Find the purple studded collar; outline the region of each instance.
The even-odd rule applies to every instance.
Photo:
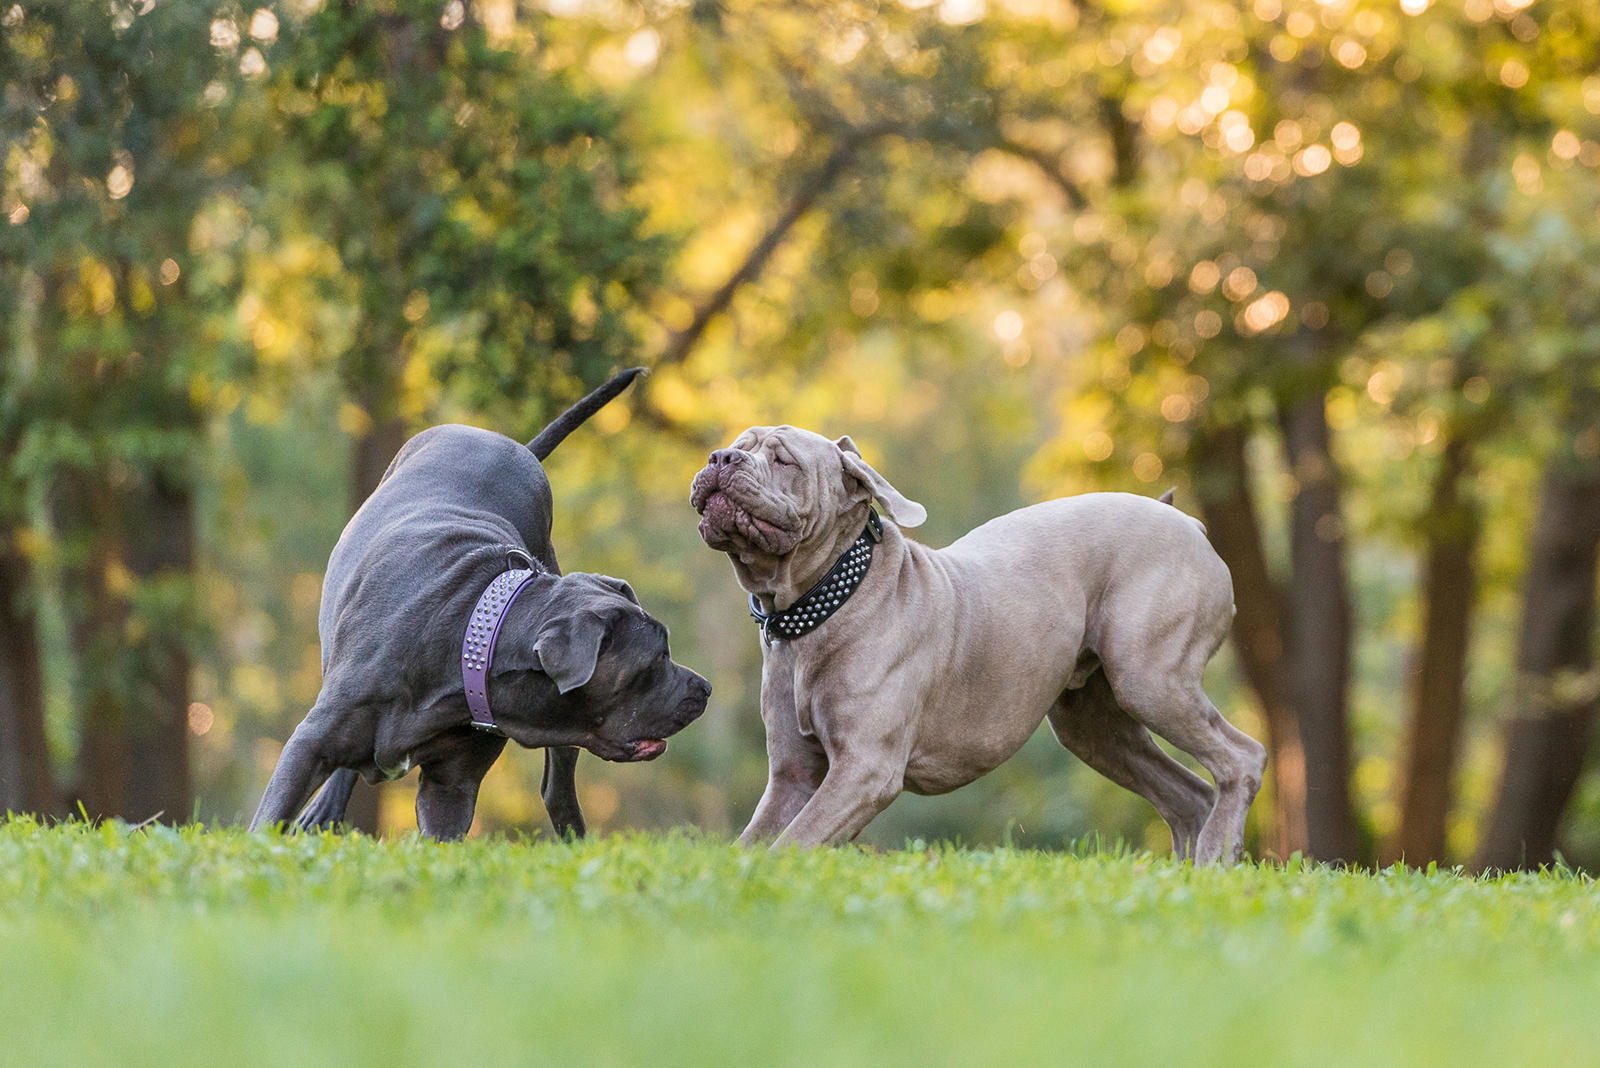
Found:
[[[488,700],[487,681],[492,665],[495,644],[509,609],[525,586],[541,571],[528,553],[520,549],[511,549],[506,554],[507,570],[496,577],[480,597],[469,620],[462,646],[462,677],[473,726],[486,731],[503,734],[493,719]],[[526,562],[526,568],[513,567],[514,556]]]

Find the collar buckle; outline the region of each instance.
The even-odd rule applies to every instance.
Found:
[[[779,640],[772,637],[770,630],[770,622],[777,613],[767,613],[762,610],[759,600],[755,594],[750,594],[748,599],[750,615],[757,624],[762,639],[765,644],[776,644]]]

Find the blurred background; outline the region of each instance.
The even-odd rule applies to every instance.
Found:
[[[1600,866],[1600,776],[1594,768],[1596,558],[1600,529],[1600,7],[1594,0],[1117,0],[545,0],[292,0],[258,7],[211,0],[0,0],[0,456],[0,809],[230,824],[248,820],[282,745],[320,687],[316,613],[326,555],[405,437],[438,421],[472,422],[523,439],[620,366],[655,370],[551,456],[561,565],[623,576],[671,630],[675,656],[715,682],[709,712],[648,766],[579,762],[580,796],[593,831],[686,825],[737,834],[764,786],[757,636],[727,562],[700,544],[686,491],[707,453],[751,424],[788,422],[857,440],[870,462],[931,513],[916,537],[935,546],[1024,503],[1095,489],[1163,492],[1203,519],[1235,579],[1238,618],[1207,679],[1214,702],[1273,755],[1248,843],[1257,854],[1374,863]],[[862,839],[889,848],[917,838],[1058,849],[1092,836],[1165,852],[1169,838],[1149,806],[1080,766],[1044,731],[996,773],[945,798],[901,798]],[[516,750],[487,779],[474,830],[549,833],[537,792],[541,754]],[[357,793],[353,822],[387,834],[413,827],[414,778]]]

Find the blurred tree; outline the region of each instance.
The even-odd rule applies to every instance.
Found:
[[[0,229],[0,257],[21,283],[6,296],[13,323],[8,399],[8,479],[42,492],[67,566],[81,714],[76,791],[88,814],[186,820],[192,806],[187,754],[189,648],[196,636],[190,573],[193,563],[193,449],[203,426],[206,384],[233,373],[206,313],[226,298],[227,266],[207,280],[190,243],[201,209],[224,196],[232,162],[207,104],[218,102],[238,73],[225,37],[239,41],[228,13],[197,3],[143,5],[66,2],[9,6],[0,38],[8,150],[5,198],[9,225]],[[40,545],[49,532],[24,529],[10,544]],[[19,661],[14,671],[36,678],[36,670]],[[13,525],[25,522],[13,506],[6,517]],[[10,608],[20,590],[3,591]]]
[[[835,330],[894,315],[904,328],[947,334],[950,328],[918,315],[909,303],[920,293],[946,293],[1006,242],[1006,220],[1021,204],[985,205],[962,190],[979,156],[991,152],[1039,166],[1071,197],[1080,194],[1055,162],[1014,139],[1006,128],[1007,103],[986,51],[991,43],[981,27],[948,24],[926,10],[849,10],[813,0],[738,7],[706,2],[669,30],[682,35],[682,55],[659,76],[678,85],[693,77],[700,93],[727,95],[722,129],[730,141],[728,161],[771,205],[772,218],[714,289],[664,310],[670,331],[657,362],[672,365],[688,358],[712,321],[729,310],[741,288],[757,283],[781,246],[814,210],[821,217],[804,239],[808,276],[788,304],[789,323],[779,342],[789,360],[813,359]]]
[[[47,813],[56,810],[57,801],[46,738],[42,667],[35,608],[36,593],[26,527],[26,486],[16,467],[17,452],[29,421],[29,400],[38,359],[35,334],[41,286],[37,277],[26,271],[20,258],[5,257],[0,268],[0,322],[0,349],[6,358],[0,368],[0,517],[4,537],[0,544],[0,811]],[[36,110],[22,93],[12,90],[0,102],[0,144],[18,145],[36,125]],[[29,210],[23,199],[24,156],[8,149],[0,205],[6,223],[15,226],[26,222]],[[0,51],[0,79],[9,89],[22,70],[11,58],[15,44]],[[21,13],[13,8],[0,17],[0,26],[11,32],[18,27]],[[36,176],[35,161],[26,174]]]
[[[1599,329],[1592,305],[1600,280],[1596,271],[1595,186],[1582,172],[1561,174],[1587,143],[1600,161],[1600,144],[1580,141],[1570,128],[1556,131],[1548,159],[1554,165],[1515,225],[1515,237],[1500,265],[1507,300],[1495,317],[1502,367],[1515,369],[1521,379],[1510,379],[1523,425],[1544,464],[1522,583],[1522,618],[1517,637],[1515,680],[1503,729],[1503,769],[1486,828],[1472,860],[1475,870],[1536,868],[1553,862],[1569,806],[1595,745],[1591,728],[1599,686],[1595,664],[1596,567],[1600,546],[1600,363],[1594,356]],[[1571,92],[1569,101],[1586,93],[1600,111],[1599,83],[1588,82]],[[1561,116],[1580,130],[1589,118],[1573,109]]]
[[[1517,650],[1518,683],[1514,713],[1505,726],[1505,768],[1491,819],[1472,864],[1476,871],[1536,868],[1553,862],[1561,822],[1591,746],[1591,726],[1598,691],[1593,650],[1596,607],[1596,567],[1600,546],[1600,434],[1592,424],[1583,431],[1594,444],[1579,444],[1575,455],[1557,457],[1543,479],[1525,586],[1523,620]]]
[[[549,419],[559,399],[608,375],[633,346],[628,316],[659,278],[666,241],[640,235],[643,212],[629,201],[636,164],[616,135],[616,114],[604,101],[579,92],[539,63],[539,19],[502,9],[488,25],[462,3],[410,0],[383,11],[352,2],[321,5],[277,45],[268,92],[283,154],[271,161],[273,177],[294,186],[302,225],[335,248],[355,310],[354,338],[340,363],[354,408],[345,417],[358,442],[351,503],[363,501],[407,432],[442,401],[501,420],[506,430],[527,436]]]
[[[0,301],[0,336],[6,337],[4,369],[0,373],[0,453],[4,458],[0,474],[0,528],[6,532],[0,547],[0,811],[52,814],[58,807],[46,737],[42,666],[35,606],[36,593],[26,527],[25,484],[17,475],[14,461],[28,419],[30,380],[38,357],[32,341],[40,287],[35,276],[25,275],[16,264],[0,269],[0,287],[14,298]],[[1,114],[9,142],[17,115],[8,107]],[[0,204],[8,216],[17,211],[19,202]]]
[[[1142,482],[1151,482],[1170,461],[1188,465],[1214,540],[1235,575],[1241,662],[1261,702],[1274,760],[1277,827],[1266,836],[1279,851],[1306,846],[1320,858],[1370,857],[1350,799],[1351,743],[1347,693],[1353,650],[1344,462],[1330,416],[1353,373],[1397,432],[1423,438],[1422,456],[1437,471],[1431,502],[1415,520],[1425,554],[1424,618],[1398,846],[1415,862],[1442,858],[1464,699],[1478,523],[1473,481],[1477,444],[1497,427],[1487,385],[1527,377],[1515,361],[1475,349],[1472,330],[1434,331],[1408,372],[1372,347],[1370,361],[1352,359],[1375,333],[1434,314],[1462,294],[1466,305],[1511,299],[1506,282],[1484,281],[1493,250],[1513,257],[1500,221],[1505,198],[1528,194],[1523,178],[1508,192],[1507,171],[1527,172],[1523,144],[1550,137],[1551,120],[1540,103],[1580,66],[1571,56],[1582,29],[1571,13],[1549,35],[1565,59],[1540,62],[1527,46],[1540,29],[1517,5],[1470,5],[1466,13],[1416,4],[1399,13],[1348,4],[1314,6],[1259,0],[1246,7],[1149,5],[1084,12],[1099,41],[1052,60],[1066,92],[1100,101],[1095,176],[1080,183],[1092,208],[1071,225],[1078,250],[1063,261],[1102,315],[1100,365],[1083,376],[1073,410],[1099,412],[1079,454],[1098,464],[1119,456]],[[1252,494],[1248,439],[1275,424],[1287,467],[1289,575],[1281,593],[1270,575]],[[1040,152],[1085,155],[1059,132]],[[1416,383],[1402,417],[1400,382]],[[1293,795],[1305,767],[1303,807]]]

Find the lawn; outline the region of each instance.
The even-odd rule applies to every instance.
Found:
[[[1350,873],[1295,865],[1196,870],[1146,856],[945,849],[757,854],[689,835],[612,838],[575,844],[488,839],[442,846],[421,841],[72,825],[46,829],[18,820],[0,827],[0,1062],[9,1065],[752,1065],[1600,1065],[1600,886],[1564,872],[1479,881],[1446,872]]]

